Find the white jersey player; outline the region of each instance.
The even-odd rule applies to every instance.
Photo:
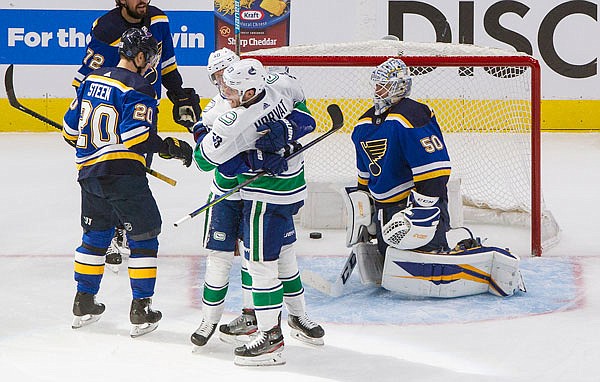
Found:
[[[273,74],[268,76],[260,62],[248,58],[231,65],[225,72],[223,94],[227,97],[234,109],[220,116],[215,122],[212,130],[196,148],[195,159],[200,167],[210,164],[221,167],[224,163],[230,163],[227,170],[238,174],[238,180],[242,181],[253,175],[253,171],[265,170],[271,174],[263,177],[241,190],[244,207],[244,250],[253,284],[253,296],[259,331],[249,344],[236,348],[236,364],[255,365],[282,363],[283,338],[279,320],[284,293],[288,299],[295,299],[297,304],[288,304],[290,327],[301,335],[309,335],[316,344],[322,343],[323,329],[308,318],[304,311],[303,290],[292,245],[295,240],[295,231],[292,217],[302,205],[305,189],[302,160],[298,159],[289,165],[281,154],[285,148],[303,135],[313,130],[316,123],[305,106],[304,95],[296,80],[286,75]],[[294,122],[282,118],[295,114]],[[278,82],[285,85],[278,89],[273,85]],[[237,167],[231,163],[237,161]]]

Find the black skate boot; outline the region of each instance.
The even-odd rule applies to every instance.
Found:
[[[105,305],[101,303],[97,303],[95,300],[95,295],[89,293],[77,291],[73,306],[73,313],[75,317],[72,324],[72,328],[75,329],[88,325],[99,320],[101,315],[105,310]]]
[[[259,331],[253,336],[251,341],[235,349],[235,355],[234,364],[241,366],[267,366],[285,364],[285,360],[282,354],[284,346],[284,340],[280,326],[279,324],[267,331]]]
[[[191,335],[191,341],[194,345],[199,346],[204,346],[213,334],[215,331],[217,324],[215,323],[210,323],[204,318],[203,318],[200,325],[196,331]]]
[[[132,302],[130,312],[130,319],[132,326],[130,333],[131,337],[135,338],[150,332],[156,329],[162,316],[161,312],[152,310],[151,307],[152,302],[151,298],[141,298],[139,299],[133,299]]]
[[[257,332],[257,322],[255,312],[253,309],[242,309],[242,314],[227,324],[220,325],[219,329],[220,333],[220,339],[224,342],[236,345],[241,345],[251,340],[251,335]]]
[[[288,315],[288,325],[290,328],[292,337],[309,344],[316,345],[324,345],[323,337],[325,333],[322,327],[310,319],[305,312],[305,314],[301,316]]]

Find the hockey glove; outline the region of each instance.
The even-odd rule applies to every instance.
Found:
[[[194,142],[198,143],[207,135],[209,131],[207,127],[203,124],[202,120],[201,120],[196,123],[195,123],[191,129],[194,137]]]
[[[247,158],[249,166],[253,171],[263,170],[272,175],[277,175],[287,171],[288,167],[287,161],[284,157],[279,154],[275,153],[265,152],[258,150],[252,150],[247,152]]]
[[[163,142],[161,149],[159,152],[159,156],[164,159],[180,159],[187,168],[191,165],[192,159],[193,151],[191,147],[187,142],[178,140],[178,139],[171,137],[166,137]]]
[[[285,119],[275,121],[267,122],[257,127],[257,131],[259,134],[263,134],[255,143],[256,149],[268,152],[275,153],[279,152],[282,149],[292,140],[294,132],[294,128],[293,124]]]
[[[167,95],[173,104],[173,118],[175,122],[187,128],[191,132],[193,132],[192,127],[199,119],[201,114],[200,101],[199,97],[193,88],[182,88],[175,91],[168,90]]]

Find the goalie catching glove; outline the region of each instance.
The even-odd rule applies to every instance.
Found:
[[[168,137],[163,140],[161,148],[159,152],[159,156],[164,159],[180,159],[187,168],[191,165],[192,159],[193,151],[191,147],[187,142],[176,139],[178,138]]]
[[[431,197],[420,194],[412,190],[409,196],[406,208],[394,214],[386,224],[382,223],[382,236],[385,242],[392,247],[399,249],[415,249],[426,245],[433,239],[440,219],[441,210],[435,206],[439,202],[439,197]]]
[[[193,88],[182,88],[175,91],[168,90],[167,95],[173,104],[173,118],[175,122],[187,128],[189,132],[193,132],[192,127],[199,119],[201,114],[200,101],[199,97]]]

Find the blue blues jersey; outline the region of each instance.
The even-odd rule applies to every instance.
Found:
[[[158,43],[161,58],[158,70],[149,70],[146,77],[153,86],[158,98],[161,99],[161,84],[170,90],[181,88],[183,83],[181,76],[178,72],[168,18],[161,10],[149,4],[146,17],[138,24],[131,24],[122,17],[120,8],[115,8],[94,21],[91,32],[91,39],[86,49],[86,54],[82,61],[82,65],[79,69],[73,81],[73,86],[78,87],[82,80],[91,72],[102,67],[116,67],[119,61],[118,45],[122,34],[128,29],[134,27],[140,28],[146,26]]]
[[[377,203],[392,203],[405,201],[413,187],[419,193],[429,196],[437,196],[445,200],[447,199],[447,181],[451,172],[450,160],[442,134],[433,112],[428,106],[408,98],[404,98],[383,115],[375,115],[373,107],[360,117],[353,130],[351,141],[355,144],[359,185],[367,187]]]
[[[157,106],[155,91],[149,82],[138,74],[124,68],[106,67],[93,72],[84,79],[77,91],[77,97],[74,99],[64,117],[63,126],[63,136],[67,141],[76,142],[76,162],[80,179],[105,175],[145,175],[145,153],[159,151],[162,140],[152,128]]]

